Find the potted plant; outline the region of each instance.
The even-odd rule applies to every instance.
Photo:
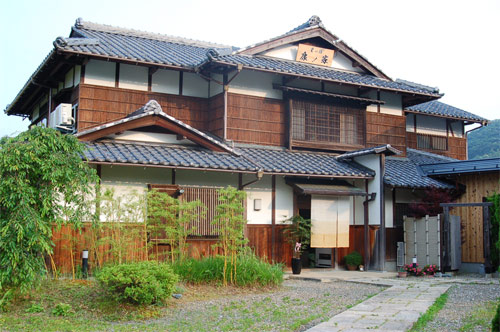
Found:
[[[344,256],[345,265],[346,263],[348,270],[352,271],[356,270],[358,266],[362,263],[362,257],[360,253],[356,251],[354,251]]]
[[[398,278],[406,278],[408,274],[407,270],[403,267],[399,267],[398,272]]]
[[[311,224],[310,219],[306,219],[299,215],[295,215],[283,221],[286,225],[285,229],[283,233],[286,238],[293,247],[292,266],[292,270],[293,274],[300,274],[302,264],[301,260],[301,256],[302,252],[306,250],[310,244]]]

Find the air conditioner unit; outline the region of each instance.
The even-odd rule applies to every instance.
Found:
[[[61,103],[50,113],[49,122],[50,129],[51,128],[56,128],[61,125],[67,126],[71,126],[74,122],[74,120],[72,117],[72,105],[68,103]]]

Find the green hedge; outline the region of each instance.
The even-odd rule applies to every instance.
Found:
[[[130,263],[104,267],[96,276],[97,280],[108,290],[115,296],[117,300],[137,304],[149,304],[161,302],[172,295],[179,277],[174,273],[169,265],[164,263],[151,262],[147,262]]]

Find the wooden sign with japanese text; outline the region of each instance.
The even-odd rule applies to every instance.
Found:
[[[296,61],[313,64],[324,66],[331,67],[332,61],[334,54],[334,49],[327,49],[305,44],[299,44],[298,50],[296,58]]]

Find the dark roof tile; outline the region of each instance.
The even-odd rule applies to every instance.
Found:
[[[454,186],[445,182],[428,177],[422,172],[419,165],[431,163],[450,161],[454,159],[430,153],[412,149],[407,149],[407,158],[393,157],[388,157],[386,160],[384,183],[390,186],[406,188],[426,188],[433,187],[443,189],[452,189]]]
[[[420,113],[428,115],[436,115],[448,118],[452,118],[462,120],[466,120],[474,122],[488,122],[488,120],[476,115],[455,107],[438,101],[431,101],[424,103],[420,104],[411,106],[406,108],[407,111],[415,113]]]

